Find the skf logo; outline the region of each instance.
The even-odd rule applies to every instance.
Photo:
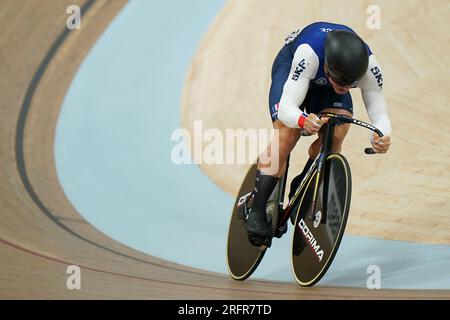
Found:
[[[370,69],[372,73],[375,77],[377,81],[378,85],[378,86],[381,90],[383,85],[383,80],[381,72],[378,67],[375,67]]]
[[[323,258],[324,252],[320,247],[313,235],[307,226],[303,219],[302,218],[298,224],[305,238],[308,242],[311,248],[316,255],[319,261],[320,262],[321,262]]]
[[[292,77],[292,80],[297,81],[299,78],[302,72],[305,70],[306,66],[305,67],[306,62],[305,59],[302,59],[297,66]]]

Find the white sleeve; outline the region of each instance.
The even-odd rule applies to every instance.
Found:
[[[283,90],[278,109],[278,119],[283,122],[287,126],[293,128],[299,128],[298,120],[303,114],[299,107],[302,103],[306,95],[309,88],[309,81],[314,78],[317,72],[319,65],[319,59],[311,47],[307,44],[302,44],[296,49],[288,78],[284,85]]]
[[[358,81],[357,86],[360,87],[363,100],[370,120],[373,125],[382,131],[383,135],[391,135],[391,125],[387,110],[386,102],[382,91],[383,81],[382,71],[374,55],[369,56],[369,64],[367,72],[362,79]]]

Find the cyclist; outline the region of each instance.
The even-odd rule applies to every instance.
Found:
[[[246,225],[250,241],[257,244],[254,239],[266,239],[272,236],[271,226],[266,220],[266,204],[279,179],[285,173],[287,158],[302,134],[318,134],[318,138],[311,145],[308,150],[309,158],[302,173],[291,181],[289,197],[292,197],[307,171],[320,151],[321,140],[323,133],[322,127],[329,119],[317,117],[320,112],[330,112],[349,116],[353,116],[353,105],[349,89],[358,87],[361,91],[363,100],[371,123],[384,133],[383,138],[374,133],[370,139],[375,153],[386,153],[390,145],[391,126],[382,90],[383,78],[380,66],[367,44],[348,26],[324,22],[317,22],[291,33],[285,40],[285,44],[276,57],[272,69],[272,82],[269,95],[269,107],[274,128],[278,130],[278,139],[274,139],[258,160],[253,203]],[[336,127],[332,152],[340,152],[343,141],[349,129],[349,123]],[[262,163],[262,157],[270,161]],[[271,154],[271,149],[279,151]]]

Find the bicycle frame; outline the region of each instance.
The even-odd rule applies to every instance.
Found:
[[[287,162],[286,171],[280,182],[281,184],[277,194],[278,203],[280,215],[279,214],[277,226],[274,235],[279,237],[283,234],[283,230],[285,225],[292,214],[292,209],[295,208],[300,198],[298,195],[304,192],[304,188],[312,173],[317,167],[317,171],[313,199],[311,209],[314,213],[317,198],[318,186],[324,170],[325,161],[328,155],[332,153],[333,142],[335,127],[345,123],[355,124],[375,132],[381,137],[383,136],[382,132],[372,125],[362,121],[347,116],[330,113],[325,113],[318,115],[321,117],[327,117],[329,118],[324,139],[320,152],[306,174],[295,194],[283,210],[284,195],[285,191],[290,157],[288,157]],[[374,154],[375,152],[370,148],[365,148],[365,154]],[[328,188],[324,188],[325,191]]]

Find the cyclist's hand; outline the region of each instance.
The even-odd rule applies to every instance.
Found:
[[[304,129],[310,134],[316,134],[320,129],[323,124],[327,123],[329,118],[325,117],[324,116],[321,120],[315,113],[310,113],[306,119],[304,125]]]
[[[389,148],[391,143],[390,141],[390,137],[388,136],[379,137],[378,134],[374,133],[373,136],[372,146],[373,150],[377,153],[385,153],[387,152]]]

